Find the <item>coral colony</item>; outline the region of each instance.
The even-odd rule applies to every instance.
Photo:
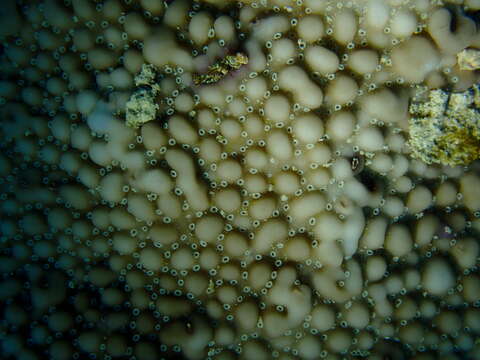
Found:
[[[479,0],[173,0],[5,0],[0,9],[0,133],[0,245],[0,358],[21,360],[120,359],[261,360],[265,359],[480,360],[480,88]]]

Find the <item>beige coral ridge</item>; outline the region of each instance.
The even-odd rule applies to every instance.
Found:
[[[20,3],[8,2],[0,14],[3,51],[0,55],[0,103],[2,146],[0,157],[0,253],[2,317],[0,343],[5,358],[32,359],[205,359],[476,359],[480,358],[480,243],[480,170],[478,162],[478,64],[479,34],[474,20],[480,1],[377,0],[159,1],[26,0]]]

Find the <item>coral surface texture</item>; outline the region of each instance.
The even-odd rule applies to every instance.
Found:
[[[480,0],[2,0],[0,6],[0,358],[8,360],[356,360],[480,360]]]

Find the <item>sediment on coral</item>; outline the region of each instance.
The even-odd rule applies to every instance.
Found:
[[[418,158],[429,164],[434,163],[451,166],[467,165],[480,157],[480,90],[478,84],[462,93],[450,92],[439,89],[432,90],[420,91],[421,95],[417,95],[410,108],[411,117],[409,121],[409,143],[414,157]],[[428,100],[424,98],[428,96]]]

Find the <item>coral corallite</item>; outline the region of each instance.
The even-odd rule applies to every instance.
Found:
[[[0,358],[25,360],[116,359],[142,360],[383,359],[480,359],[480,195],[478,67],[480,0],[242,0],[234,1],[212,0],[4,0],[0,13],[0,190],[0,300],[3,308],[0,324]]]

